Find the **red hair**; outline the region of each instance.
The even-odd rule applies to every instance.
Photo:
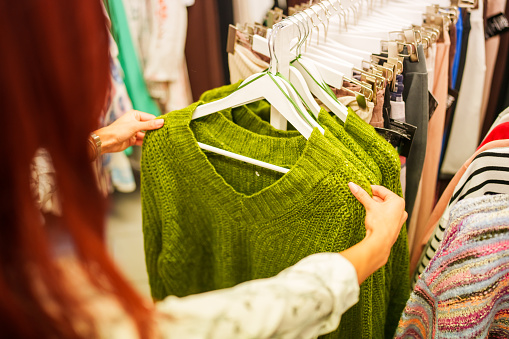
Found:
[[[91,165],[87,158],[87,136],[97,128],[100,113],[105,103],[109,84],[108,34],[103,9],[99,0],[17,0],[0,2],[0,114],[3,127],[0,149],[0,178],[1,182],[0,195],[0,338],[91,338],[95,333],[92,317],[80,306],[81,302],[59,275],[48,234],[49,226],[44,223],[34,201],[30,185],[30,164],[37,149],[44,147],[51,156],[55,170],[58,195],[62,205],[62,215],[59,221],[60,229],[70,235],[78,258],[95,286],[116,296],[136,322],[143,338],[149,336],[151,310],[120,274],[107,254],[104,245],[104,228],[105,202],[97,187]],[[60,308],[56,315],[50,316],[41,301],[40,293],[34,290],[34,273],[49,296]],[[78,333],[72,324],[77,319],[84,320],[90,327]]]

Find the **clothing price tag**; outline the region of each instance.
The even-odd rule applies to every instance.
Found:
[[[396,148],[398,149],[398,152],[401,156],[408,157],[417,127],[409,124],[392,119],[390,118],[389,129],[385,128],[375,128],[376,131],[387,141]]]
[[[430,120],[432,116],[436,110],[437,106],[438,106],[438,102],[434,96],[433,96],[431,92],[428,91],[429,103],[429,118]]]
[[[491,17],[486,20],[485,37],[486,40],[492,37],[503,33],[509,31],[509,21],[506,16],[505,16],[502,12]]]

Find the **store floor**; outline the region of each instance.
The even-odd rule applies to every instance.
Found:
[[[138,184],[138,189],[132,193],[122,193],[116,192],[111,195],[110,211],[108,217],[106,231],[107,246],[111,254],[130,282],[144,295],[150,296],[150,292],[147,275],[145,261],[143,242],[141,208],[141,198]]]

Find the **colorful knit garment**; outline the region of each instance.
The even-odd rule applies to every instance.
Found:
[[[445,236],[437,252],[426,269],[421,275],[407,304],[397,330],[396,338],[509,338],[509,195],[504,194],[465,199],[457,203],[451,211],[450,222],[446,230]]]

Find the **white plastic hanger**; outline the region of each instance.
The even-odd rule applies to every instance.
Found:
[[[305,120],[302,104],[293,102],[292,99],[298,97],[291,85],[286,83],[283,79],[273,74],[267,72],[252,75],[241,84],[238,89],[226,97],[197,107],[193,114],[192,119],[196,119],[225,109],[238,107],[250,103],[263,99],[265,99],[273,106],[308,140],[311,135],[313,129],[308,121]],[[202,143],[198,143],[201,148],[225,156],[283,173],[287,173],[288,169],[230,152],[208,145]],[[269,51],[273,51],[270,46],[271,41],[269,38]],[[275,59],[271,58],[271,63]],[[323,128],[320,132],[324,133]]]
[[[291,64],[298,69],[303,76],[311,92],[331,111],[343,121],[345,121],[348,114],[348,109],[344,105],[340,103],[334,95],[330,93],[330,88],[323,78],[321,73],[312,61],[304,57],[300,57]],[[310,24],[311,17],[309,14],[305,13],[308,17],[306,21],[308,25],[307,27],[303,26],[311,31]],[[297,25],[303,22],[295,14],[294,18],[298,21]],[[297,49],[297,54],[300,54],[300,46],[305,42],[301,41],[301,43]],[[342,82],[337,86],[336,88],[342,88]],[[307,32],[305,39],[310,35]],[[303,15],[301,19],[305,19]]]
[[[320,110],[320,106],[313,97],[307,84],[305,79],[301,73],[294,66],[290,65],[289,70],[289,78],[290,82],[294,87],[299,95],[301,100],[305,103],[308,108],[315,117],[318,117]],[[299,49],[303,37],[301,29],[299,26],[297,26],[299,34],[298,40],[295,46]]]
[[[289,65],[289,84],[286,80],[284,83],[287,88],[292,101],[296,104],[302,113],[302,115],[308,124],[319,129],[322,134],[324,133],[324,129],[320,126],[316,120],[309,116],[308,108],[317,117],[320,110],[320,108],[318,104],[311,94],[305,79],[296,68]],[[276,54],[272,53],[277,65],[279,65],[279,61]],[[281,26],[277,26],[274,31],[274,36],[276,36]],[[299,30],[299,35],[301,35],[300,28]],[[283,75],[277,74],[281,77]],[[303,104],[307,105],[305,108]]]

